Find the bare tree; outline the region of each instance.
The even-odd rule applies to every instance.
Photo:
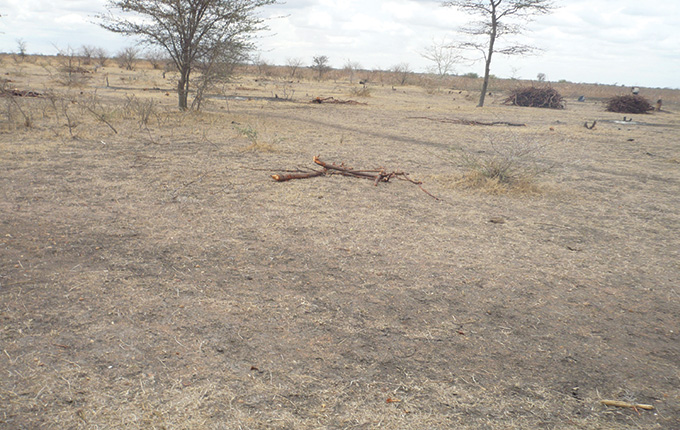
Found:
[[[258,76],[266,76],[270,74],[270,66],[266,59],[262,57],[261,53],[255,53],[250,59],[252,63],[255,67],[257,71]]]
[[[408,63],[401,63],[392,67],[391,70],[396,76],[397,80],[400,85],[405,85],[408,79],[412,72]]]
[[[460,60],[460,56],[456,52],[451,43],[444,40],[438,42],[433,40],[432,44],[421,53],[422,57],[433,62],[434,64],[433,69],[436,74],[441,78],[454,71],[454,65]]]
[[[472,22],[469,26],[460,30],[464,33],[483,40],[467,42],[457,44],[459,48],[477,50],[482,53],[485,63],[485,70],[483,84],[478,106],[483,107],[488,87],[492,57],[494,53],[509,55],[518,55],[527,54],[537,49],[530,46],[518,44],[511,44],[500,48],[496,46],[497,40],[507,35],[519,34],[527,29],[521,24],[530,20],[532,16],[550,13],[555,8],[551,0],[455,0],[451,1],[445,1],[441,4],[446,7],[454,7],[471,15],[481,16],[482,20]]]
[[[26,57],[27,53],[27,44],[25,40],[20,38],[15,40],[17,44],[17,53],[22,60]]]
[[[177,88],[179,109],[184,110],[188,109],[188,98],[191,74],[197,64],[235,56],[216,52],[225,49],[247,52],[253,48],[252,35],[257,31],[263,29],[263,20],[255,14],[257,9],[266,5],[274,4],[278,0],[108,0],[107,9],[133,14],[128,18],[107,14],[98,16],[101,26],[111,31],[139,38],[143,44],[159,47],[167,52],[179,74]]]
[[[318,79],[321,80],[323,76],[330,68],[328,64],[329,60],[327,56],[324,55],[320,56],[313,56],[313,64],[312,68],[318,72]]]
[[[355,72],[361,69],[361,67],[360,63],[348,59],[343,68],[345,72],[347,72],[349,79],[350,83],[353,83],[354,79]]]
[[[93,57],[97,48],[93,46],[89,45],[82,45],[79,53],[83,60],[83,64],[86,65],[90,65]]]
[[[146,52],[144,56],[145,56],[146,60],[150,63],[154,70],[159,70],[164,69],[169,60],[165,52],[157,49],[151,49]]]
[[[106,61],[108,60],[108,55],[107,51],[103,48],[99,47],[96,47],[92,54],[97,60],[98,65],[102,67],[106,65]]]
[[[291,79],[294,79],[297,71],[302,65],[304,61],[300,58],[289,58],[285,61],[290,71],[290,75]]]
[[[544,82],[546,81],[546,77],[545,73],[539,73],[538,72],[537,77],[538,82]]]
[[[130,71],[134,70],[136,63],[138,59],[139,50],[133,47],[126,47],[118,53],[117,57],[120,67]]]

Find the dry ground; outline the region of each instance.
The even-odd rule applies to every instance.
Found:
[[[173,112],[172,81],[149,69],[127,73],[111,66],[99,71],[83,86],[66,88],[52,68],[3,60],[8,86],[44,92],[51,97],[2,99],[0,159],[0,428],[7,429],[238,429],[358,429],[680,429],[680,153],[680,106],[666,104],[668,111],[633,118],[648,124],[615,124],[623,115],[604,112],[601,103],[570,101],[565,111],[504,107],[495,94],[484,109],[475,108],[474,94],[374,85],[370,97],[356,98],[349,82],[285,82],[241,77],[225,89],[228,100],[213,100],[201,114]],[[356,167],[406,171],[441,201],[433,199],[411,183],[395,180],[375,186],[369,181],[337,176],[276,183],[268,175],[288,169],[312,167],[312,156]],[[530,149],[516,158],[519,167],[536,169],[520,189],[472,188],[467,160],[517,156],[513,148]],[[527,127],[476,126],[446,122],[453,119],[526,123]],[[603,398],[653,405],[652,411],[601,406]],[[357,100],[367,105],[310,104],[315,96]],[[148,122],[144,124],[144,105],[154,99]],[[597,127],[588,131],[582,123],[597,119]]]

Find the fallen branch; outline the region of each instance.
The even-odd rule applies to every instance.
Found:
[[[594,120],[592,124],[593,125],[588,125],[588,121],[587,120],[584,124],[584,127],[591,130],[595,128],[597,121],[598,120]],[[624,119],[625,121],[625,116]]]
[[[11,90],[4,89],[0,91],[0,96],[7,97],[43,97],[43,94],[34,91],[13,89]]]
[[[320,176],[325,175],[327,171],[324,170],[320,171],[302,172],[282,174],[277,174],[271,175],[274,180],[278,182],[283,182],[295,179],[302,179]]]
[[[312,99],[310,103],[315,103],[320,104],[325,103],[340,104],[363,105],[367,105],[367,103],[358,102],[353,100],[341,100],[335,99],[332,97],[328,97],[324,98],[320,97],[315,97],[317,98]]]
[[[445,118],[441,119],[426,117],[407,117],[410,119],[425,119],[438,122],[447,123],[467,125],[482,125],[487,126],[502,125],[522,127],[527,125],[523,123],[514,123],[502,121],[488,122],[484,122],[472,120],[458,119],[453,119]]]
[[[416,185],[425,193],[436,200],[441,200],[422,187],[422,182],[414,180],[408,176],[406,172],[399,171],[387,172],[383,169],[365,170],[355,170],[342,164],[337,164],[324,162],[317,155],[313,159],[314,163],[322,167],[322,170],[314,170],[307,172],[297,172],[277,174],[270,175],[276,182],[283,182],[295,179],[303,179],[321,176],[336,175],[347,176],[373,180],[375,187],[381,182],[388,182],[393,178],[406,181]]]
[[[601,400],[601,404],[608,406],[612,406],[624,408],[636,409],[653,410],[655,409],[653,405],[641,404],[635,404],[622,401],[612,400]]]

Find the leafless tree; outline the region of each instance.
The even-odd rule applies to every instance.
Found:
[[[454,71],[454,66],[461,58],[457,53],[451,42],[443,41],[433,41],[431,45],[426,50],[421,53],[422,57],[433,62],[434,63],[433,70],[440,78]]]
[[[539,73],[538,72],[537,77],[538,82],[544,82],[546,81],[546,77],[545,73]]]
[[[444,7],[454,7],[471,15],[481,16],[481,20],[471,22],[469,26],[461,29],[462,33],[472,36],[475,40],[458,44],[458,48],[476,50],[482,53],[485,63],[485,70],[483,84],[478,106],[483,107],[488,87],[492,57],[494,53],[509,55],[518,55],[527,54],[537,49],[533,47],[519,44],[511,44],[500,47],[495,46],[497,41],[507,35],[519,34],[526,30],[524,24],[534,16],[549,13],[555,8],[551,0],[454,0],[441,2]]]
[[[410,75],[413,73],[408,63],[402,63],[392,66],[391,70],[396,76],[397,82],[398,80],[399,85],[405,85]]]
[[[102,67],[106,65],[106,61],[108,60],[108,55],[107,51],[103,48],[99,47],[96,47],[92,54],[94,58],[96,58],[98,65]]]
[[[344,70],[348,75],[350,83],[353,83],[355,72],[362,68],[361,67],[360,63],[348,59],[343,68]]]
[[[145,55],[146,60],[150,63],[153,69],[157,70],[164,69],[169,59],[165,53],[166,52],[156,49],[151,49],[146,52]]]
[[[302,65],[304,61],[300,58],[289,58],[285,61],[290,71],[290,75],[291,79],[294,79],[297,71]]]
[[[89,45],[82,45],[79,53],[83,60],[83,64],[86,65],[90,65],[91,63],[97,48],[93,46]]]
[[[261,53],[257,53],[251,56],[250,60],[255,67],[257,71],[258,76],[266,76],[270,74],[270,65],[266,59],[262,57]]]
[[[133,47],[126,47],[119,52],[117,56],[118,61],[121,68],[125,68],[127,70],[134,70],[136,63],[138,59],[139,50]]]
[[[25,58],[27,54],[27,44],[25,40],[20,38],[15,40],[17,44],[17,53],[21,59]]]
[[[329,59],[324,54],[320,56],[313,56],[313,64],[312,68],[318,72],[318,79],[321,80],[323,76],[330,68],[328,64]]]
[[[98,16],[101,26],[111,31],[139,38],[143,44],[159,47],[167,52],[179,74],[177,88],[179,109],[184,110],[188,109],[188,97],[192,71],[200,63],[234,57],[234,55],[216,52],[225,49],[235,50],[241,53],[253,49],[252,36],[256,31],[263,29],[263,19],[256,15],[256,10],[263,6],[276,3],[276,0],[108,0],[107,7],[111,13]],[[114,15],[112,9],[133,15],[127,17]]]

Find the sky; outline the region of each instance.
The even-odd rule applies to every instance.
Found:
[[[680,0],[553,0],[557,7],[552,14],[538,17],[528,25],[529,31],[518,38],[508,40],[532,45],[542,49],[535,56],[494,56],[491,73],[502,78],[535,79],[540,72],[549,80],[669,88],[680,88]],[[300,59],[303,65],[311,65],[313,56],[326,55],[332,67],[341,68],[348,62],[356,63],[365,69],[388,69],[399,64],[408,64],[412,71],[426,72],[435,64],[422,56],[431,46],[444,43],[466,41],[470,37],[456,31],[474,18],[452,8],[442,7],[439,0],[288,0],[261,9],[260,16],[266,20],[269,30],[257,34],[258,56],[270,64],[285,65],[289,59]],[[52,54],[86,45],[101,47],[114,54],[125,47],[134,45],[136,40],[108,32],[97,25],[95,15],[105,11],[106,0],[0,0],[0,52],[17,52],[18,40],[24,41],[28,54]],[[453,73],[483,73],[483,61],[457,63]],[[471,61],[476,53],[470,52]]]

